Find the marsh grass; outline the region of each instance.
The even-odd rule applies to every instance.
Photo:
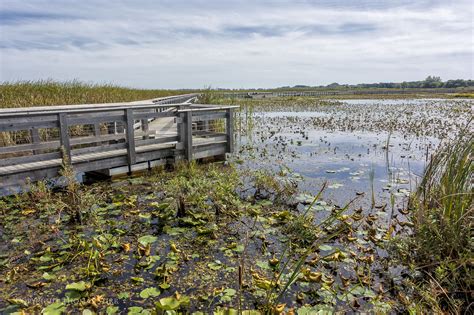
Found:
[[[467,310],[474,284],[472,269],[473,245],[472,241],[473,221],[473,181],[474,167],[473,163],[474,147],[474,137],[469,130],[469,125],[459,134],[456,139],[441,146],[437,153],[433,155],[429,164],[425,171],[418,190],[410,202],[413,209],[412,218],[414,225],[413,235],[407,239],[408,252],[406,254],[424,275],[422,288],[431,292],[432,299],[423,300],[432,307],[458,313],[462,308]]]
[[[40,80],[36,81],[0,82],[0,108],[11,108],[60,105],[85,104],[122,102],[128,102],[155,98],[187,93],[189,91],[179,90],[136,89],[117,86],[112,84],[96,84],[83,82],[76,80],[62,82],[51,80]],[[21,141],[31,141],[30,136],[24,131],[19,131],[15,132],[0,132],[0,146],[17,144]],[[40,135],[42,139],[48,137],[50,130],[46,133],[42,131]],[[80,134],[81,130],[71,130],[75,136]]]
[[[178,90],[136,89],[118,86],[106,83],[102,84],[87,83],[76,80],[62,82],[51,80],[40,80],[36,81],[0,82],[0,108],[11,108],[37,106],[104,103],[115,102],[126,102],[149,99],[187,93],[189,91]]]
[[[216,98],[215,91],[211,89],[213,88],[211,86],[207,86],[201,91],[201,95],[199,96],[198,103],[203,104],[212,104],[216,102]]]

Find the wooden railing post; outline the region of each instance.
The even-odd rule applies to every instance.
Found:
[[[148,139],[149,137],[148,133],[149,131],[149,124],[148,119],[142,119],[141,122],[142,132],[144,133],[143,138],[144,139]]]
[[[187,111],[186,113],[185,111],[184,128],[184,142],[185,156],[186,160],[191,161],[193,157],[192,146],[193,146],[192,135],[192,111]]]
[[[234,122],[232,109],[227,109],[226,112],[227,112],[226,119],[226,123],[227,143],[227,151],[228,153],[232,153],[233,151],[233,126]]]
[[[36,144],[41,142],[40,137],[38,129],[39,128],[33,127],[30,130],[31,139],[31,143]],[[39,151],[37,150],[33,150],[33,154],[35,155],[39,153]]]
[[[66,113],[59,113],[58,116],[59,122],[60,138],[60,142],[63,152],[63,159],[67,161],[70,164],[72,164],[71,155],[71,148],[70,143],[69,128],[68,124],[67,115]]]
[[[129,170],[131,173],[131,166],[136,163],[135,143],[134,132],[134,128],[133,109],[129,108],[125,110],[126,120],[126,128],[127,150],[127,157],[129,166]]]

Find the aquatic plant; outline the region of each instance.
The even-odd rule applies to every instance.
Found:
[[[474,165],[473,161],[474,153],[474,136],[469,132],[470,124],[454,139],[444,143],[436,153],[432,156],[418,189],[411,201],[412,212],[410,217],[413,223],[413,234],[405,239],[406,243],[402,254],[413,263],[417,271],[423,272],[422,280],[417,282],[422,301],[431,307],[452,312],[461,312],[468,309],[474,284],[472,276],[473,268],[472,261],[474,246],[472,242],[472,231],[474,227],[473,184]],[[431,295],[431,299],[425,299],[426,295]],[[432,293],[424,294],[423,290]]]
[[[216,97],[215,92],[212,88],[211,86],[206,86],[201,92],[201,93],[198,99],[198,103],[203,104],[213,104],[215,101]]]

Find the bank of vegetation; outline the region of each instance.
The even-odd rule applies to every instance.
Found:
[[[36,81],[4,82],[0,84],[0,108],[8,108],[38,106],[58,105],[81,104],[109,103],[116,102],[128,102],[188,93],[188,91],[182,90],[135,89],[123,87],[112,84],[102,84],[88,83],[75,80],[62,82],[50,80],[40,80]]]
[[[474,274],[474,244],[472,236],[474,228],[474,162],[474,135],[467,129],[459,134],[453,141],[447,142],[433,155],[420,184],[417,191],[411,199],[412,212],[410,218],[413,224],[413,233],[409,236],[402,237],[399,249],[405,263],[412,267],[412,271],[416,274],[413,283],[419,302],[419,311],[426,309],[432,309],[438,312],[461,313],[469,313],[473,311]]]

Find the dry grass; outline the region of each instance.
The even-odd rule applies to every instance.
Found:
[[[161,90],[135,89],[117,86],[110,84],[97,84],[87,83],[75,80],[72,81],[60,82],[49,80],[40,80],[38,81],[3,82],[0,85],[0,108],[8,108],[55,105],[76,104],[104,103],[115,102],[124,102],[142,100],[179,94],[184,94],[190,92],[183,90]]]

